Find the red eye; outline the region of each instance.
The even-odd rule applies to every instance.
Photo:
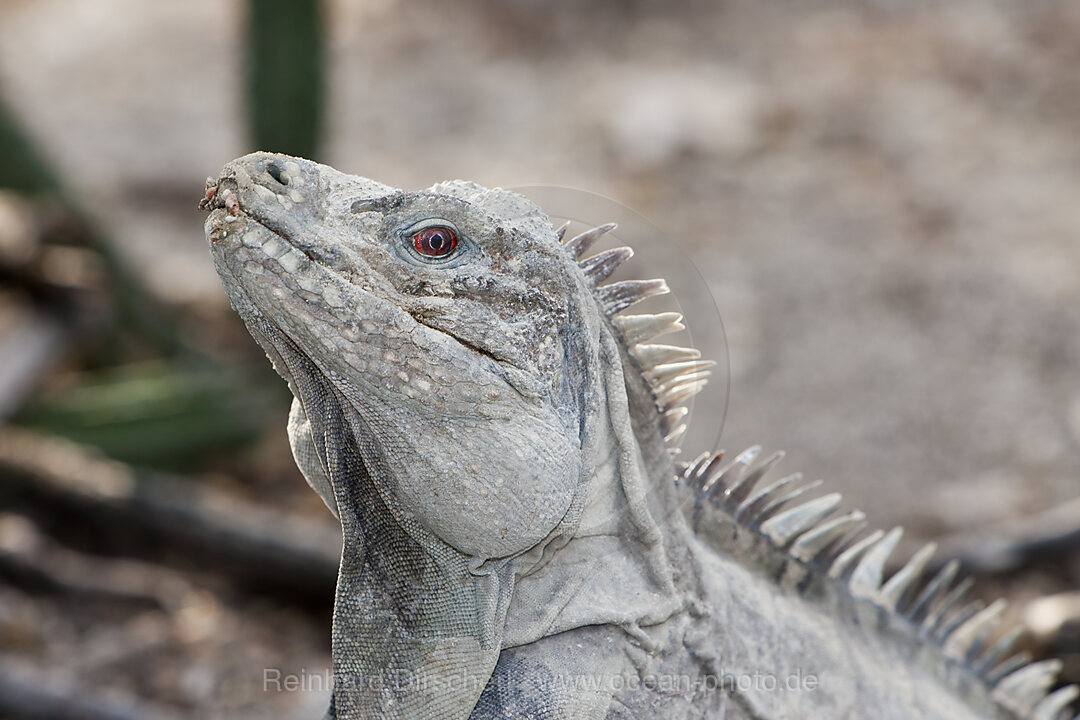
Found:
[[[422,255],[430,257],[445,257],[453,251],[457,243],[457,236],[451,228],[443,226],[432,226],[423,229],[413,235],[415,249]]]

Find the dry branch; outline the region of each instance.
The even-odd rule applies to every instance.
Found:
[[[167,559],[179,566],[221,575],[240,585],[295,601],[324,606],[332,598],[341,544],[335,526],[286,515],[195,483],[140,472],[66,441],[8,427],[0,429],[0,506],[9,506],[34,518],[44,531],[66,543],[95,552]]]

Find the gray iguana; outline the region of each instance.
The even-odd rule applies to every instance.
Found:
[[[866,532],[863,513],[840,511],[836,493],[807,500],[800,475],[765,480],[780,453],[761,460],[755,446],[725,464],[717,453],[680,463],[668,446],[683,430],[684,404],[704,383],[710,365],[691,349],[653,343],[654,338],[682,327],[678,314],[627,315],[633,303],[668,290],[662,280],[606,282],[630,251],[623,247],[584,257],[608,225],[565,239],[540,208],[518,194],[455,180],[410,193],[299,158],[257,152],[231,162],[206,187],[206,235],[228,298],[295,396],[287,428],[297,465],[340,522],[344,539],[331,632],[335,688],[328,717],[441,720],[726,718],[744,720],[872,718],[1065,718],[1078,692],[1073,685],[1050,692],[1060,665],[1012,654],[1018,633],[997,630],[1002,605],[966,602],[955,562],[929,573],[930,546],[886,579],[884,567],[901,531]]]

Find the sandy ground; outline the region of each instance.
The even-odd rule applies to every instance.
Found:
[[[695,2],[545,3],[527,0],[456,3],[340,0],[331,4],[331,109],[323,161],[409,189],[454,176],[500,186],[551,185],[581,188],[615,199],[646,217],[690,257],[715,299],[727,334],[731,389],[720,443],[731,451],[756,442],[789,451],[786,468],[825,478],[879,525],[904,524],[911,540],[932,538],[1047,509],[1080,495],[1080,39],[1080,5],[1067,0],[1023,3],[964,0],[948,4],[873,2]],[[243,5],[238,2],[145,3],[138,0],[0,0],[0,87],[35,135],[123,242],[124,249],[160,293],[179,302],[224,304],[193,207],[206,176],[245,151],[239,47]],[[698,404],[691,445],[712,442],[725,398],[717,391]],[[715,328],[693,328],[708,349],[723,350]],[[689,277],[669,277],[673,288],[692,285]]]

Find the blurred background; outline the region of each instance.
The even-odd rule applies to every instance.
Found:
[[[1080,81],[1080,5],[1070,1],[959,0],[948,5],[878,1],[721,1],[359,0],[148,3],[141,0],[0,0],[0,718],[314,718],[323,712],[338,528],[292,464],[285,435],[288,393],[229,309],[210,263],[196,206],[206,179],[232,158],[257,148],[300,154],[406,189],[458,177],[497,186],[555,185],[588,189],[637,210],[689,255],[717,303],[727,335],[731,388],[696,407],[696,426],[724,428],[720,443],[732,452],[754,443],[789,451],[783,467],[825,479],[878,526],[905,525],[904,555],[928,539],[965,558],[981,596],[1008,595],[1011,618],[1029,626],[1028,651],[1063,655],[1072,680],[1080,679]],[[305,678],[305,692],[287,691],[266,669]]]

